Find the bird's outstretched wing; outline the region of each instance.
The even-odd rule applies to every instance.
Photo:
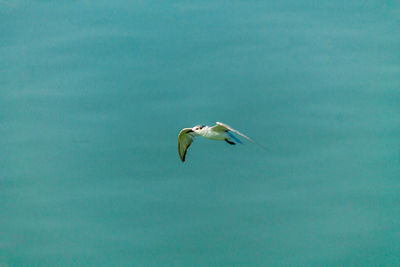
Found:
[[[216,125],[212,127],[212,130],[219,132],[221,132],[230,131],[235,133],[243,137],[264,149],[266,149],[266,148],[253,140],[247,136],[240,132],[234,129],[226,124],[220,122],[216,122]]]
[[[192,128],[185,128],[181,130],[178,136],[178,153],[182,162],[186,161],[185,160],[186,154],[188,149],[192,143],[195,136],[195,133],[190,129]]]
[[[231,131],[249,140],[250,141],[256,143],[253,140],[240,132],[225,124],[220,122],[216,122],[216,125],[212,127],[212,130],[219,132]]]

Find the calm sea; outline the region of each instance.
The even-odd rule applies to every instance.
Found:
[[[0,0],[0,266],[354,266],[400,266],[400,3],[396,1],[311,1],[301,0],[279,1],[139,1],[50,1]],[[177,135],[182,128],[202,124],[212,125],[217,121],[225,122],[267,147],[266,151],[250,143],[233,146],[200,138],[191,146],[184,164],[180,162],[177,152]]]

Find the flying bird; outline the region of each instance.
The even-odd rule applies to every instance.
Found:
[[[228,144],[233,145],[237,143],[243,143],[239,139],[234,136],[231,132],[235,133],[243,137],[252,142],[257,144],[257,143],[245,135],[225,124],[220,122],[216,122],[216,125],[211,127],[204,125],[198,125],[191,128],[185,128],[181,130],[178,136],[178,153],[182,162],[185,162],[185,159],[187,151],[196,136],[201,136],[208,139],[221,141],[223,140],[227,142]]]

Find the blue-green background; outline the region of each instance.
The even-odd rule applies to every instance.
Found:
[[[400,108],[400,5],[399,1],[280,1],[192,1],[50,1],[0,0],[0,266],[379,266],[400,266],[400,162],[399,158]],[[230,146],[226,143],[199,139],[190,147],[185,165],[180,162],[177,152],[177,135],[182,128],[202,124],[214,125],[215,121],[222,121],[242,131],[268,148],[266,152],[252,144]]]

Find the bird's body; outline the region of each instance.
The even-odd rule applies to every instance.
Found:
[[[213,140],[225,140],[226,138],[230,138],[228,137],[225,131],[217,131],[213,130],[213,127],[205,126],[200,129],[201,130],[196,131],[197,134],[205,138]]]
[[[193,141],[196,136],[201,136],[208,139],[221,141],[224,140],[231,145],[235,145],[237,141],[238,144],[242,142],[234,136],[231,132],[233,132],[249,140],[254,143],[254,141],[245,135],[225,124],[218,121],[215,126],[198,125],[192,128],[185,128],[180,131],[178,138],[178,153],[183,163],[185,160],[187,150]]]

